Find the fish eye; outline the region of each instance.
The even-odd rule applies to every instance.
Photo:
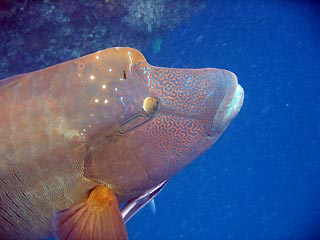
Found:
[[[154,113],[158,110],[159,104],[159,100],[157,98],[153,97],[148,97],[144,99],[143,106],[144,111],[148,114],[152,114]]]

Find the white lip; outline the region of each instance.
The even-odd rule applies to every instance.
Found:
[[[244,93],[244,91],[240,84],[238,84],[232,99],[230,103],[227,105],[227,109],[225,113],[224,120],[226,122],[230,121],[237,115],[241,108],[243,103]]]
[[[212,123],[212,129],[214,132],[218,132],[220,134],[225,130],[233,118],[237,115],[241,108],[243,103],[244,95],[244,91],[240,84],[237,84],[237,86],[231,100],[230,99],[228,104],[224,104],[224,100],[220,105],[218,111],[215,116]]]

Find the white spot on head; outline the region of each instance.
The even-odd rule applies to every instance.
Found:
[[[84,133],[86,130],[87,129],[83,129]]]
[[[106,85],[104,83],[101,87],[104,89],[106,89]]]
[[[107,104],[108,102],[107,98],[106,100],[105,98],[104,103]]]
[[[112,72],[112,70],[113,69],[109,68],[109,72]]]
[[[93,117],[95,115],[91,113],[90,116]]]
[[[118,91],[118,88],[115,88],[115,91]]]
[[[123,81],[123,78],[120,78],[120,81]]]
[[[83,136],[83,133],[81,131],[80,135]]]
[[[119,47],[116,47],[117,50],[119,50]]]
[[[101,57],[97,56],[96,55],[96,59],[99,59]]]
[[[89,124],[89,128],[93,127],[91,126],[93,125]]]
[[[90,79],[93,80],[95,79],[95,76],[94,75],[90,75]]]
[[[99,99],[97,97],[94,101],[96,102],[94,103],[98,103],[99,101]]]

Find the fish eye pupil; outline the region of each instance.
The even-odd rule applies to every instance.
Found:
[[[159,101],[157,100],[156,100],[153,105],[153,111],[156,111],[158,108]]]
[[[156,112],[158,110],[159,104],[159,100],[157,98],[153,97],[148,97],[144,99],[143,107],[144,111],[148,114],[152,114]]]

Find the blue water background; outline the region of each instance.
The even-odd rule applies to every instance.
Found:
[[[156,52],[150,45],[142,52],[151,64],[160,66],[190,68],[213,67],[226,69],[235,72],[245,91],[245,98],[242,110],[216,144],[206,153],[171,179],[168,185],[155,200],[157,211],[154,215],[147,206],[127,223],[129,239],[320,239],[320,61],[320,2],[299,0],[285,1],[213,0],[207,2],[205,10],[194,15],[182,24],[170,31],[161,35],[162,42],[160,51]],[[52,56],[45,54],[44,59],[49,57],[54,58],[55,63],[75,58],[59,59],[59,54],[52,52]],[[19,73],[27,70],[10,64],[11,72]],[[90,44],[87,40],[73,43],[79,47]],[[44,65],[32,65],[32,70],[41,69]],[[92,47],[96,52],[102,44]],[[26,59],[34,56],[27,54]]]
[[[157,212],[154,216],[147,207],[127,223],[130,239],[320,239],[320,79],[320,12],[319,3],[304,1],[210,1],[204,13],[193,18],[187,23],[167,35],[158,54],[146,53],[146,58],[153,64],[174,67],[215,67],[228,69],[236,73],[240,82],[245,90],[245,98],[242,110],[216,144],[205,154],[171,179],[170,183],[156,199]]]

